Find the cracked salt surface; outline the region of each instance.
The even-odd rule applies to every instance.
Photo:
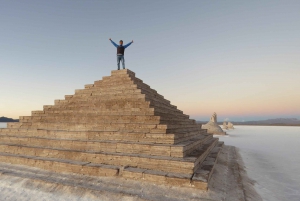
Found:
[[[255,188],[265,201],[300,201],[300,140],[300,127],[274,126],[235,126],[235,129],[226,131],[229,135],[227,136],[218,136],[220,140],[225,142],[226,145],[231,145],[239,148],[239,152],[243,159],[249,177],[256,181]]]

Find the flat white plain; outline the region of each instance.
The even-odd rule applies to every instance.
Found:
[[[235,130],[225,130],[230,135],[226,136],[218,136],[220,140],[225,142],[226,145],[231,145],[238,148],[245,164],[248,175],[250,178],[256,181],[255,188],[264,200],[277,201],[289,200],[290,201],[300,201],[300,159],[299,155],[300,151],[300,127],[278,126],[235,126]]]

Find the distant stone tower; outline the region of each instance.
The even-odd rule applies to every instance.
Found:
[[[213,122],[217,123],[217,114],[214,112],[210,119],[211,122]]]
[[[227,133],[223,131],[221,127],[217,124],[217,114],[214,112],[210,119],[210,121],[206,124],[202,125],[203,130],[204,129],[207,129],[207,132],[211,134],[225,135]]]

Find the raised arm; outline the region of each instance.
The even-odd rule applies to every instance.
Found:
[[[113,45],[117,48],[118,46],[116,43],[111,40],[111,38],[109,39]]]
[[[132,44],[133,43],[133,39],[132,42],[129,43],[124,46],[124,48],[126,48]]]

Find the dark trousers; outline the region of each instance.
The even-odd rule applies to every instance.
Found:
[[[123,69],[125,69],[125,62],[124,55],[117,55],[117,60],[118,70],[120,70],[120,60],[122,63]]]

